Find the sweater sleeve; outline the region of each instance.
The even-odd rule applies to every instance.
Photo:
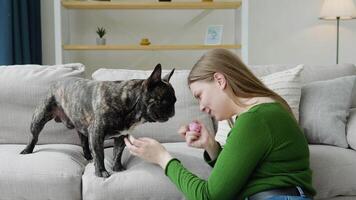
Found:
[[[201,179],[187,170],[177,159],[172,160],[166,167],[166,174],[170,179],[189,200],[208,199],[236,199],[239,194],[248,180],[249,177],[259,162],[264,159],[268,150],[272,144],[272,140],[268,128],[264,121],[252,113],[245,113],[237,120],[225,145],[216,161],[215,165],[208,180]]]

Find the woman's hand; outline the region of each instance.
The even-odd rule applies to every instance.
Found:
[[[185,140],[188,146],[198,148],[203,148],[203,149],[207,148],[207,147],[213,138],[211,136],[208,132],[204,124],[199,121],[193,121],[201,126],[200,132],[190,131],[188,125],[182,126],[180,128],[178,131],[178,132]]]
[[[178,131],[178,132],[185,140],[188,146],[192,147],[205,149],[208,153],[211,159],[215,159],[217,157],[220,146],[219,145],[215,140],[215,139],[208,131],[202,122],[198,121],[194,121],[194,122],[199,124],[201,128],[200,132],[198,133],[199,132],[190,131],[188,125],[183,126],[182,125]]]
[[[132,154],[141,158],[149,162],[160,165],[164,170],[167,164],[172,158],[172,157],[167,151],[162,144],[155,140],[154,139],[145,137],[136,139],[130,135],[129,134],[129,139],[125,137],[124,141],[131,154]]]

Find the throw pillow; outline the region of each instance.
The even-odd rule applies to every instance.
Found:
[[[327,144],[347,148],[348,144],[346,138],[346,124],[351,104],[351,95],[356,80],[356,76],[347,76],[325,81],[320,81],[309,83],[302,87],[302,93],[300,109],[300,124],[305,133],[309,143],[320,144]]]
[[[352,149],[356,150],[356,108],[354,108],[350,110],[349,118],[348,119],[346,133],[347,137],[347,141],[349,145]]]
[[[297,120],[299,119],[299,105],[301,94],[301,87],[300,74],[303,69],[303,65],[298,65],[291,69],[286,70],[274,73],[261,77],[260,78],[263,83],[269,88],[278,94],[285,99],[291,108],[294,115]],[[227,134],[229,133],[230,128],[227,121],[223,120],[218,123],[218,130],[215,139],[222,145],[224,145],[227,138]],[[236,115],[232,118],[235,119]]]
[[[303,65],[299,65],[291,69],[271,74],[261,77],[262,82],[270,89],[272,90],[281,96],[288,103],[291,108],[294,115],[297,120],[299,119],[299,106],[301,95],[301,87],[302,87],[300,79],[300,74],[303,69]]]

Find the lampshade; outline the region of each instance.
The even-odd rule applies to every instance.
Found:
[[[340,17],[340,19],[351,19],[356,18],[356,11],[355,7],[354,0],[324,0],[321,10],[320,17],[320,19],[330,20],[334,20],[338,17]]]

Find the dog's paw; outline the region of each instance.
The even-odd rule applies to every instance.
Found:
[[[108,172],[104,170],[105,171],[99,171],[97,172],[96,170],[95,175],[99,177],[108,178],[110,176],[109,172]]]
[[[29,154],[33,152],[27,149],[24,149],[24,150],[19,153],[22,154]]]
[[[85,159],[89,161],[93,159],[92,155],[90,154],[84,154],[84,157],[87,158]]]
[[[122,166],[113,166],[113,171],[118,172],[123,171],[126,169]]]

